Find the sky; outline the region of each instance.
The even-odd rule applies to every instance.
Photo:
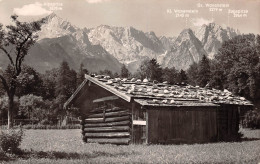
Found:
[[[27,21],[31,20],[35,20],[48,15],[53,12],[62,18],[81,28],[92,28],[101,25],[119,26],[126,27],[131,26],[135,28],[146,32],[153,31],[155,32],[157,36],[176,36],[185,28],[195,28],[208,23],[214,22],[224,27],[228,26],[238,30],[242,33],[249,33],[260,34],[260,0],[0,0],[0,23],[5,25],[10,23],[10,16],[13,14],[17,14],[21,20]]]

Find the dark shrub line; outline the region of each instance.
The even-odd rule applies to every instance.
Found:
[[[66,125],[62,126],[58,125],[23,125],[22,128],[25,129],[32,129],[37,130],[37,129],[41,130],[52,129],[59,129],[57,130],[61,129],[59,130],[66,129],[80,129],[80,125],[76,125],[78,124],[74,125]],[[7,129],[7,126],[1,126],[1,129]],[[15,126],[14,129],[16,129],[20,127],[21,126]]]

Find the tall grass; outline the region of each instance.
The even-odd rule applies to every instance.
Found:
[[[80,130],[76,129],[70,130],[26,130],[24,139],[21,146],[25,153],[24,155],[19,157],[19,159],[15,159],[12,163],[103,163],[178,163],[256,163],[260,162],[260,140],[257,140],[256,137],[250,134],[256,140],[249,141],[206,144],[182,145],[132,145],[126,146],[106,145],[83,143],[81,137]],[[260,133],[260,131],[254,131],[255,134]]]

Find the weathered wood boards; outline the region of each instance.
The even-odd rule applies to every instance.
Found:
[[[89,138],[87,142],[92,143],[108,144],[115,144],[124,145],[128,145],[130,141],[130,139],[128,138],[104,138],[106,139],[102,138]]]
[[[218,133],[218,140],[221,141],[228,141],[237,139],[238,136],[239,138],[239,132],[238,134],[239,128],[239,119],[238,106],[234,105],[224,104],[222,104],[220,109],[218,111]]]
[[[130,127],[128,126],[111,126],[109,127],[103,127],[95,128],[97,127],[92,128],[94,127],[88,128],[84,128],[84,131],[87,132],[98,132],[96,133],[101,132],[126,132],[127,130],[127,133],[130,129]]]
[[[110,122],[112,123],[96,123],[88,124],[90,123],[83,125],[86,127],[106,127],[115,126],[130,125],[130,121],[126,120],[128,121]]]
[[[129,115],[129,112],[127,111],[122,111],[114,112],[110,112],[106,111],[105,114],[106,119],[108,117],[119,117]],[[97,114],[93,114],[88,116],[88,118],[99,118],[103,117],[104,114],[103,113],[99,113]]]
[[[115,122],[129,120],[130,116],[122,116],[120,117],[106,118],[105,119],[101,118],[93,118],[85,119],[85,122],[88,123],[97,123],[101,122],[99,123],[106,122]]]
[[[83,134],[86,142],[97,143],[101,143],[120,144],[129,144],[130,140],[130,129],[131,131],[130,124],[130,115],[128,111],[123,109],[118,108],[114,108],[112,109],[105,109],[101,110],[97,109],[91,112],[84,120],[84,134]]]
[[[69,101],[79,108],[83,118],[82,119],[82,133],[86,142],[110,143],[115,144],[141,144],[150,143],[154,144],[187,143],[201,143],[219,141],[225,141],[238,134],[239,122],[239,113],[238,108],[243,108],[246,106],[232,105],[223,103],[239,104],[238,102],[229,100],[225,101],[220,99],[216,101],[218,95],[222,96],[226,94],[216,90],[207,90],[200,88],[189,86],[171,86],[164,84],[161,86],[157,84],[148,85],[140,83],[133,85],[128,85],[123,81],[118,83],[115,81],[104,83],[96,78],[88,77],[88,80],[84,82],[84,87],[74,95],[75,100],[70,99]],[[129,94],[126,90],[131,91]]]
[[[115,96],[109,96],[105,97],[93,100],[93,103],[105,102],[106,101],[111,101],[119,99],[119,97]]]
[[[90,133],[85,133],[85,136],[89,138],[117,138],[128,137],[130,136],[129,132],[104,132],[94,133],[88,132]]]
[[[197,107],[192,110],[182,107],[184,108],[177,108],[174,110],[170,109],[170,110],[165,109],[163,110],[158,109],[158,110],[154,109],[148,110],[148,120],[153,120],[148,122],[148,143],[156,144],[160,143],[161,144],[167,144],[190,143],[200,143],[211,142],[216,140],[217,132],[216,121],[215,116],[216,118],[216,110],[213,106],[211,110],[202,110],[203,107]]]

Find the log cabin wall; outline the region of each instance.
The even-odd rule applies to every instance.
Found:
[[[87,88],[86,86],[85,91],[77,100],[79,107],[80,105],[81,117],[81,128],[84,142],[93,143],[100,143],[123,144],[129,144],[131,139],[130,140],[131,126],[131,104],[123,100],[102,88],[93,83],[89,82]]]
[[[120,144],[129,144],[130,142],[131,119],[131,116],[128,109],[116,107],[108,108],[105,105],[104,107],[94,108],[96,109],[92,110],[86,118],[84,118],[84,125],[82,130],[83,130],[84,141],[90,143],[99,143]]]
[[[204,143],[209,142],[216,141],[217,137],[217,119],[216,121],[217,107],[171,107],[173,108],[163,109],[157,108],[147,109],[148,119],[148,144],[170,144],[191,143]]]

